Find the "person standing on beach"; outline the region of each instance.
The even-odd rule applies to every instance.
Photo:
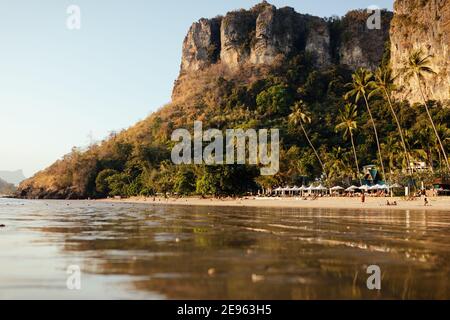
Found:
[[[365,193],[362,193],[361,200],[361,201],[364,205],[366,198]]]

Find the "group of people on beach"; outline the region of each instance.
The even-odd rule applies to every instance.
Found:
[[[425,195],[423,196],[424,202],[424,206],[426,207],[430,206],[430,204],[427,196]],[[397,201],[389,202],[391,201],[387,200],[386,205],[389,206],[398,206],[398,205]],[[364,204],[366,201],[366,195],[367,194],[363,193],[361,195],[361,202]],[[414,199],[415,201],[415,198]]]

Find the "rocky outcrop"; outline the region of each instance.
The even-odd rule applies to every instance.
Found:
[[[379,66],[386,48],[386,43],[389,38],[390,25],[393,15],[390,11],[381,11],[380,28],[369,29],[367,25],[370,16],[375,13],[370,13],[365,10],[356,10],[348,12],[342,20],[342,30],[339,48],[339,63],[346,65],[352,69],[363,67],[372,70]]]
[[[297,13],[294,9],[289,7],[278,9],[264,1],[250,10],[242,10],[228,13],[222,18],[216,18],[211,20],[203,19],[193,25],[186,36],[183,47],[183,54],[181,68],[181,74],[197,71],[219,61],[224,65],[233,70],[244,64],[249,63],[256,65],[265,64],[271,64],[280,55],[285,56],[307,50],[316,56],[318,66],[321,67],[329,64],[331,60],[330,41],[330,34],[327,22],[323,19]]]
[[[411,51],[417,49],[421,49],[425,54],[433,56],[431,66],[438,75],[427,78],[426,85],[426,93],[429,99],[441,100],[441,101],[450,99],[450,0],[397,0],[395,3],[395,16],[392,23],[391,30],[391,62],[394,72],[398,75],[397,84],[400,91],[398,95],[398,99],[406,99],[413,103],[422,101],[417,83],[413,80],[407,81],[401,73],[404,62],[408,57]]]
[[[220,32],[222,45],[221,47],[220,58],[223,63],[233,69],[249,60],[251,42],[254,36],[256,21],[254,12],[250,11],[240,11],[229,13],[223,18]]]
[[[329,27],[327,23],[325,23],[323,19],[314,17],[309,17],[308,27],[306,33],[307,34],[306,38],[305,51],[315,56],[318,66],[328,66],[332,62],[331,41],[331,37]]]
[[[232,70],[236,70],[244,64],[263,65],[271,65],[277,57],[293,55],[302,52],[308,52],[316,58],[317,68],[328,66],[331,62],[345,64],[354,69],[361,66],[373,69],[379,65],[385,49],[385,44],[389,36],[389,29],[392,13],[384,11],[381,30],[369,30],[365,24],[369,15],[366,11],[353,11],[343,18],[339,32],[332,35],[330,23],[326,20],[318,17],[297,13],[293,8],[287,7],[279,9],[265,1],[249,10],[241,10],[228,13],[222,18],[208,19],[202,19],[191,27],[184,41],[181,68],[181,75],[187,74],[198,71],[218,62]]]
[[[408,100],[413,103],[422,101],[417,84],[413,81],[406,81],[400,73],[403,63],[413,49],[422,49],[425,53],[433,56],[431,67],[436,71],[438,75],[428,78],[426,92],[429,99],[450,100],[450,0],[396,0],[395,5],[395,15],[387,11],[381,11],[381,28],[368,29],[367,22],[372,13],[362,10],[351,11],[339,20],[338,28],[324,19],[298,13],[289,7],[278,9],[265,1],[249,10],[242,10],[229,13],[222,18],[202,19],[191,27],[184,42],[181,69],[181,76],[203,69],[219,62],[233,71],[245,64],[260,65],[271,65],[279,55],[284,57],[302,52],[308,52],[315,56],[318,69],[333,63],[345,65],[351,69],[363,67],[373,70],[379,65],[388,47],[387,45],[390,37],[391,65],[398,77],[397,82],[400,92],[397,98]]]
[[[279,9],[270,5],[266,5],[258,14],[256,24],[255,36],[252,42],[250,61],[253,64],[271,64],[277,56],[281,55],[285,56],[305,50],[327,56],[323,59],[319,58],[318,63],[321,67],[324,62],[329,61],[329,35],[326,23],[322,19],[299,14],[292,8],[287,7]]]
[[[220,43],[220,32],[221,18],[209,19],[202,19],[198,22],[192,25],[183,43],[183,58],[181,67],[182,71],[197,71],[214,63],[217,62],[219,56],[221,44]]]
[[[76,190],[72,187],[65,188],[61,189],[57,189],[47,186],[37,187],[30,185],[25,184],[20,186],[18,192],[16,192],[16,197],[24,199],[28,199],[32,200],[37,199],[56,199],[73,200],[77,200],[86,199],[87,197],[84,193]]]
[[[287,53],[292,49],[291,44],[286,41],[288,37],[286,32],[283,37],[279,38],[276,35],[279,22],[279,16],[275,7],[273,6],[268,6],[261,11],[261,12],[258,16],[256,22],[256,31],[254,44],[251,49],[250,61],[255,64],[268,64],[272,63],[275,56],[281,52]]]

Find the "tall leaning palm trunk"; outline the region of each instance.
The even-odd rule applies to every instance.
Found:
[[[407,146],[405,137],[397,114],[394,109],[392,100],[391,95],[391,91],[395,89],[394,82],[394,78],[392,75],[392,70],[388,67],[386,68],[378,68],[375,74],[375,81],[372,83],[375,89],[372,93],[379,91],[386,97],[390,110],[396,123],[400,138],[401,138],[402,145],[407,168],[407,171],[410,171],[410,157]]]
[[[360,171],[358,159],[356,151],[356,149],[354,141],[354,136],[352,131],[350,131],[350,135],[352,147],[355,160],[355,162],[357,170],[357,179],[359,178],[359,180],[361,185],[362,185],[362,181],[359,177]]]
[[[424,91],[423,91],[420,79],[418,75],[416,75],[416,79],[418,83],[419,89],[420,92],[424,103],[425,108],[431,124],[436,136],[438,142],[448,170],[450,171],[450,165],[447,154],[442,141],[438,133],[437,128],[435,124],[428,106],[427,100]]]
[[[324,173],[326,174],[325,168],[324,164],[319,155],[314,145],[310,139],[308,134],[302,122],[300,122],[300,126],[310,146],[319,162],[321,166]]]
[[[413,77],[417,82],[419,89],[426,111],[440,147],[442,153],[446,163],[447,168],[450,172],[450,165],[447,154],[433,119],[428,105],[426,96],[424,91],[422,87],[422,83],[425,79],[425,75],[435,75],[436,73],[429,65],[431,61],[431,55],[424,55],[423,50],[414,50],[410,55],[407,61],[406,61],[403,69],[406,79],[410,79]]]
[[[359,177],[360,173],[359,163],[356,150],[353,131],[357,130],[358,126],[357,119],[358,115],[357,106],[351,104],[347,104],[340,112],[339,119],[338,117],[339,122],[336,127],[336,131],[343,131],[344,139],[350,136],[356,167],[356,178],[360,180],[360,184],[362,185],[362,181]]]
[[[363,95],[367,109],[373,127],[377,145],[379,157],[380,162],[384,179],[386,179],[385,169],[383,159],[380,142],[379,139],[378,132],[375,121],[372,114],[366,94],[363,94]]]
[[[406,142],[402,128],[400,122],[396,113],[394,109],[390,94],[389,94],[387,90],[385,88],[384,92],[386,96],[390,109],[397,125],[397,126],[401,140],[405,158],[407,169],[407,171],[410,171],[410,156],[408,151]]]
[[[306,110],[306,104],[302,101],[298,101],[292,108],[292,112],[289,118],[290,122],[296,125],[300,125],[300,127],[309,144],[321,166],[321,167],[326,177],[327,175],[324,164],[319,155],[314,145],[310,139],[308,134],[304,126],[304,123],[311,123],[311,118],[309,114]]]
[[[348,99],[351,95],[355,97],[355,101],[357,104],[361,97],[363,97],[365,102],[366,107],[372,124],[377,145],[380,163],[382,170],[383,178],[386,179],[385,169],[384,165],[378,133],[375,121],[372,114],[368,99],[368,95],[371,91],[373,74],[369,71],[363,68],[359,68],[352,76],[353,81],[346,86],[353,88],[344,96]]]

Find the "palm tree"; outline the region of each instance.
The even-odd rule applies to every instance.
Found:
[[[436,75],[436,73],[430,66],[432,55],[425,55],[422,50],[413,50],[408,59],[404,62],[404,66],[402,71],[406,80],[409,80],[414,77],[417,82],[423,101],[426,111],[439,144],[442,153],[445,159],[446,165],[450,172],[450,165],[445,149],[434,122],[427,103],[427,99],[424,91],[422,87],[422,82],[425,82],[427,75]]]
[[[441,142],[442,142],[444,146],[446,145],[449,140],[450,142],[450,131],[445,124],[437,124],[436,127],[437,132]],[[442,162],[441,153],[438,142],[436,146],[436,147],[438,155],[439,155],[439,162],[442,170]]]
[[[338,119],[339,123],[336,127],[336,132],[343,131],[344,140],[350,137],[354,154],[356,167],[357,171],[356,172],[356,177],[358,178],[360,174],[360,171],[357,154],[354,141],[354,137],[353,132],[357,130],[358,125],[356,120],[358,115],[357,106],[350,104],[346,104],[343,111],[341,109],[340,114]],[[360,183],[362,184],[361,178]]]
[[[327,160],[326,165],[328,169],[328,178],[330,179],[337,180],[341,178],[346,176],[348,172],[347,158],[347,154],[346,150],[339,147],[333,147],[331,151],[327,155]],[[352,175],[352,169],[349,174]]]
[[[373,75],[371,72],[363,68],[359,68],[352,76],[353,81],[345,86],[352,88],[345,96],[345,100],[351,97],[355,97],[355,101],[357,104],[361,98],[363,98],[370,118],[373,126],[375,137],[377,144],[379,156],[380,163],[382,169],[383,177],[386,178],[384,165],[382,156],[380,143],[376,126],[369,104],[368,100],[368,96],[372,90],[372,84],[371,82]]]
[[[392,114],[397,125],[397,127],[401,140],[405,158],[408,171],[410,164],[409,155],[403,131],[398,117],[394,109],[391,96],[391,92],[395,90],[394,82],[395,78],[392,73],[392,69],[388,67],[378,68],[375,73],[375,79],[372,83],[373,91],[369,94],[369,98],[380,91],[385,96],[387,100]]]
[[[393,170],[398,167],[399,159],[402,159],[401,155],[403,151],[401,144],[396,135],[391,135],[386,139],[386,143],[382,144],[382,149],[384,150],[385,160],[386,158],[389,165],[389,169],[392,174]],[[405,166],[411,166],[409,165],[405,163]]]
[[[322,168],[324,174],[326,175],[325,167],[317,151],[309,137],[307,132],[303,124],[311,124],[311,117],[307,111],[305,103],[302,101],[298,101],[292,108],[292,112],[289,118],[290,122],[295,125],[299,125],[303,132],[308,142],[316,156]]]
[[[406,131],[406,138],[411,142],[409,143],[412,147],[411,150],[414,158],[420,158],[426,160],[426,161],[430,167],[431,172],[434,172],[434,167],[433,152],[435,141],[435,136],[432,129],[428,126],[419,126],[419,129],[412,131]]]

